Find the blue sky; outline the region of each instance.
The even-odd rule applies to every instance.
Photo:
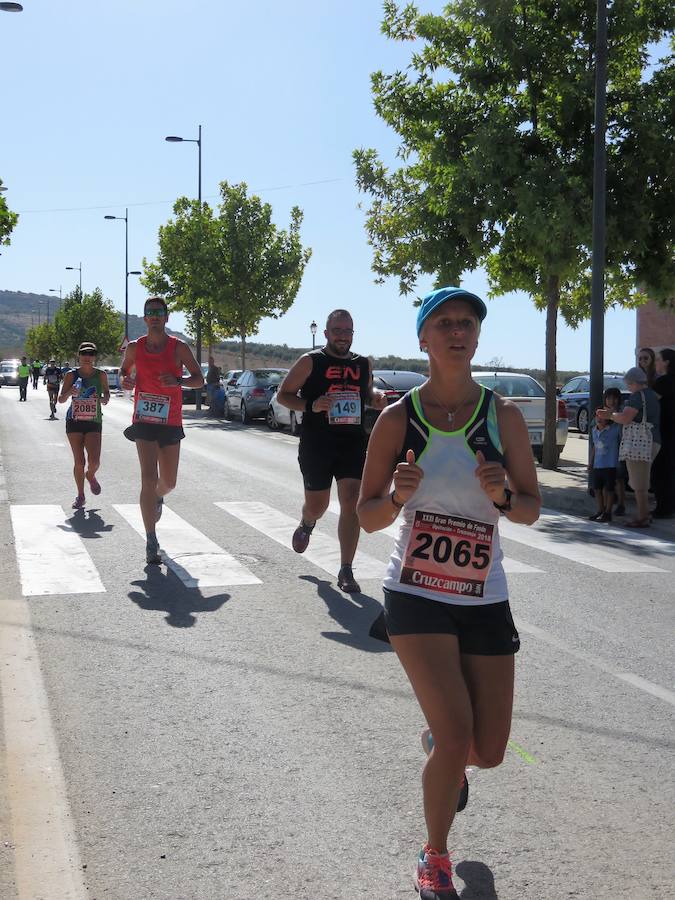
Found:
[[[407,64],[411,47],[390,42],[380,34],[381,3],[374,0],[342,0],[234,3],[229,0],[120,0],[113,4],[76,0],[23,0],[23,14],[0,13],[0,44],[5,75],[0,126],[0,170],[10,208],[22,214],[11,244],[0,256],[0,289],[42,293],[62,285],[65,293],[77,283],[78,273],[64,270],[82,262],[84,290],[99,285],[121,310],[124,305],[124,222],[104,221],[104,214],[121,215],[129,205],[129,269],[141,268],[142,257],[154,260],[158,227],[170,217],[173,199],[197,191],[197,145],[165,143],[165,134],[197,137],[197,125],[203,125],[203,196],[215,205],[219,181],[244,182],[273,206],[275,221],[283,227],[294,204],[304,209],[303,241],[314,250],[295,304],[282,319],[264,321],[256,340],[300,346],[311,344],[309,325],[313,318],[321,325],[330,309],[344,305],[354,312],[356,333],[354,347],[363,353],[418,356],[412,298],[399,298],[395,283],[375,285],[359,201],[368,201],[356,191],[351,153],[356,147],[375,147],[392,163],[397,140],[373,112],[369,78],[373,70],[391,71]],[[544,366],[544,318],[526,296],[509,295],[490,302],[476,362],[499,357],[509,366]],[[609,312],[606,321],[605,369],[622,371],[634,362],[635,312]],[[587,370],[589,354],[589,328],[572,331],[559,323],[558,368]],[[488,291],[483,271],[465,275],[463,285],[481,294]],[[130,313],[142,312],[143,289],[130,276]],[[420,8],[440,11],[443,3],[426,0]],[[431,279],[418,285],[420,295],[432,287]],[[182,317],[175,315],[171,324],[182,328]]]

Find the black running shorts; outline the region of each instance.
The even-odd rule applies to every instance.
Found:
[[[615,490],[617,474],[617,468],[594,468],[592,472],[592,485],[594,489],[604,489],[611,493]]]
[[[323,490],[330,489],[334,477],[336,481],[346,478],[361,480],[365,461],[368,436],[358,434],[344,435],[319,433],[313,434],[304,428],[299,443],[298,459],[306,490]]]
[[[173,445],[179,443],[185,436],[182,426],[167,425],[139,422],[131,425],[124,430],[124,435],[129,441],[143,440],[157,443],[159,447],[163,447]]]
[[[78,421],[71,419],[66,419],[66,433],[102,433],[102,424],[94,421]]]
[[[412,634],[452,634],[458,637],[460,653],[479,655],[514,655],[520,648],[520,639],[512,617],[508,601],[472,606],[446,603],[385,588],[385,621],[388,634],[393,636]]]

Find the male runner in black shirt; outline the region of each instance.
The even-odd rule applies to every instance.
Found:
[[[61,379],[61,369],[55,365],[55,360],[51,359],[48,365],[45,369],[43,382],[47,387],[50,409],[50,419],[56,419],[56,406]]]
[[[341,566],[338,576],[338,585],[344,592],[355,593],[361,590],[352,573],[352,564],[358,543],[360,527],[356,509],[366,452],[367,436],[362,424],[365,403],[382,410],[386,405],[385,395],[372,387],[372,374],[368,358],[351,352],[353,321],[348,311],[339,308],[328,315],[325,332],[326,346],[305,354],[296,361],[281,385],[277,395],[280,403],[290,409],[303,412],[299,452],[299,462],[304,481],[305,497],[300,524],[293,534],[292,546],[299,553],[306,551],[315,522],[324,514],[329,505],[332,480],[336,479],[340,506],[338,535],[341,551]]]

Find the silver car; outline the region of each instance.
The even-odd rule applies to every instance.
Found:
[[[248,423],[254,418],[266,418],[270,399],[287,373],[289,369],[265,368],[251,370],[244,370],[234,385],[226,389],[225,406],[225,414],[227,418],[239,417],[242,423]]]

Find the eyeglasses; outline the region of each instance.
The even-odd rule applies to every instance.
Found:
[[[329,330],[335,335],[338,336],[352,336],[354,333],[353,329],[345,328],[334,327]]]
[[[160,318],[166,316],[166,311],[162,308],[150,308],[145,311],[145,317],[153,317]]]

